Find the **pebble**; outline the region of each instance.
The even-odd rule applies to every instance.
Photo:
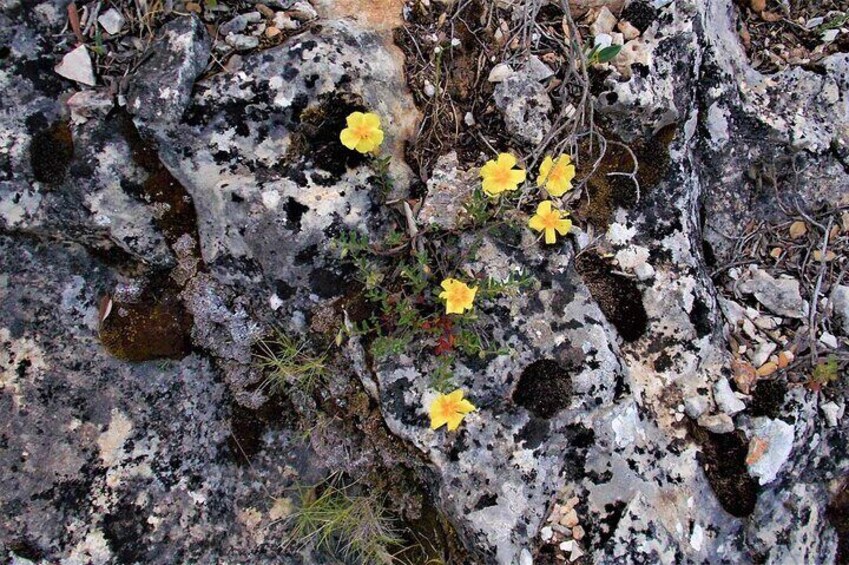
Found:
[[[503,81],[507,78],[512,75],[514,71],[509,65],[504,63],[500,63],[492,68],[490,72],[488,77],[488,81],[492,83],[498,83]]]
[[[566,527],[571,528],[578,525],[579,521],[577,513],[573,508],[560,520],[560,524]]]
[[[226,43],[238,51],[246,51],[258,47],[259,43],[259,39],[256,37],[232,33],[227,35],[225,39]]]
[[[265,31],[265,35],[269,38],[273,38],[281,34],[281,30],[273,26],[269,26]]]
[[[823,332],[819,338],[819,341],[823,344],[832,349],[837,349],[838,345],[837,338],[832,334],[827,332]]]
[[[96,81],[90,56],[87,49],[84,45],[80,45],[65,55],[60,62],[54,69],[56,73],[63,77],[76,82],[90,86],[94,86]]]
[[[718,414],[716,415],[703,415],[697,419],[697,423],[702,427],[714,433],[720,434],[734,432],[734,423],[730,416],[726,414]]]
[[[293,30],[298,29],[299,25],[298,21],[292,19],[287,13],[281,12],[277,12],[275,15],[273,20],[274,26],[282,30]]]
[[[119,34],[125,23],[125,19],[119,11],[114,8],[111,8],[98,17],[98,21],[105,31],[111,35]]]
[[[585,531],[582,526],[578,525],[572,528],[572,535],[575,540],[579,540],[583,539],[585,535]]]
[[[613,38],[611,34],[605,33],[601,33],[596,35],[594,39],[594,46],[600,50],[611,46],[613,42]]]
[[[195,2],[187,2],[185,6],[186,10],[193,13],[200,14],[202,10],[200,4]]]
[[[626,20],[622,20],[617,23],[617,28],[622,34],[625,40],[630,40],[635,39],[640,36],[640,31],[634,26]]]
[[[777,347],[776,343],[770,342],[765,342],[759,344],[749,352],[749,357],[752,363],[755,367],[759,367],[766,363]]]
[[[540,537],[543,541],[547,541],[551,540],[554,534],[553,530],[550,526],[546,526],[540,529]]]
[[[318,16],[317,12],[308,2],[302,1],[296,1],[287,12],[295,19],[301,21],[309,21],[317,18]]]
[[[595,37],[601,34],[610,34],[613,30],[617,22],[617,18],[613,14],[607,6],[603,6],[599,11],[594,22],[590,26],[590,32],[593,37]]]
[[[826,422],[829,427],[836,427],[843,416],[845,409],[845,407],[842,403],[839,405],[832,400],[821,405],[820,409],[824,414]]]
[[[425,95],[429,97],[433,97],[435,95],[436,89],[435,91],[435,86],[428,80],[426,80],[424,86],[423,90]]]
[[[732,416],[744,410],[746,406],[733,392],[727,379],[723,378],[714,385],[714,396],[718,406],[725,414]]]
[[[780,469],[788,458],[792,450],[794,439],[794,427],[781,420],[766,418],[756,418],[753,422],[753,434],[750,442],[766,442],[767,447],[762,456],[755,461],[748,465],[750,474],[758,478],[761,485],[767,484],[775,480]]]
[[[476,124],[473,114],[470,112],[466,112],[465,116],[464,117],[464,123],[468,126],[472,126]]]

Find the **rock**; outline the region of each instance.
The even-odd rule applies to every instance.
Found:
[[[798,280],[785,277],[776,279],[764,270],[753,267],[749,272],[749,278],[739,283],[738,288],[742,293],[754,295],[758,302],[774,313],[784,317],[803,319],[807,314],[807,303],[801,298]]]
[[[708,410],[709,407],[707,399],[701,396],[695,396],[686,399],[684,404],[685,408],[685,412],[691,419],[697,419]]]
[[[298,29],[300,25],[298,20],[292,18],[288,13],[283,12],[279,12],[275,14],[273,22],[276,27],[282,30],[294,30]]]
[[[832,334],[828,332],[824,332],[819,336],[819,340],[822,344],[831,349],[837,349],[838,345],[837,338]]]
[[[455,151],[439,158],[430,177],[427,182],[428,191],[417,217],[419,224],[424,226],[433,225],[446,230],[452,230],[457,228],[466,204],[479,183],[479,177],[476,169],[468,170],[461,170]]]
[[[523,549],[520,555],[519,561],[519,565],[533,565],[533,557],[529,550]]]
[[[590,33],[594,38],[601,34],[611,34],[617,22],[617,18],[613,14],[607,6],[602,6],[599,10],[594,21],[590,26]]]
[[[552,109],[551,101],[543,85],[533,79],[525,72],[516,72],[495,85],[494,98],[496,106],[503,114],[507,130],[518,139],[528,143],[535,144],[541,142],[545,133],[552,126],[548,116]]]
[[[294,2],[288,10],[289,15],[293,18],[299,21],[304,22],[316,19],[318,16],[317,12],[309,2],[302,0]]]
[[[254,36],[250,36],[242,34],[232,33],[227,35],[225,39],[226,43],[238,51],[249,51],[255,49],[259,46],[259,38]]]
[[[96,81],[90,56],[87,49],[84,45],[80,45],[65,55],[62,60],[54,69],[56,73],[63,77],[76,82],[90,86],[94,86]]]
[[[727,379],[722,378],[714,386],[714,397],[720,410],[726,414],[732,416],[744,410],[746,406],[733,392]]]
[[[488,76],[488,81],[492,83],[498,83],[503,82],[507,78],[513,74],[513,70],[508,64],[504,63],[499,63],[492,68]]]
[[[614,66],[624,78],[631,78],[632,66],[638,64],[648,67],[651,65],[651,51],[648,46],[642,39],[638,38],[625,43],[617,56],[611,62]]]
[[[611,34],[604,33],[600,33],[594,37],[594,46],[600,50],[609,47],[613,44],[613,38]]]
[[[834,317],[840,324],[837,328],[844,337],[849,337],[849,286],[844,285],[840,285],[835,287],[832,293],[832,309]]]
[[[151,56],[146,59],[130,82],[127,94],[127,108],[146,128],[159,129],[178,122],[188,104],[194,80],[205,70],[210,54],[210,43],[205,26],[197,16],[193,15],[187,18],[177,18],[164,25],[157,39],[150,48]]]
[[[617,25],[617,29],[622,33],[624,40],[629,41],[635,39],[640,36],[641,32],[629,22],[625,20],[620,20]]]
[[[546,526],[540,529],[540,539],[543,541],[548,541],[552,539],[553,535],[553,531],[550,526]]]
[[[68,99],[67,104],[71,116],[71,120],[76,126],[85,123],[88,119],[106,115],[114,106],[112,96],[106,91],[87,90],[76,93]]]
[[[754,348],[747,352],[753,366],[756,368],[760,367],[766,363],[771,355],[776,350],[777,346],[774,342],[768,341],[756,345]]]
[[[825,417],[827,425],[830,427],[836,427],[843,416],[845,411],[845,403],[838,404],[832,401],[828,401],[820,405],[820,409]]]
[[[105,31],[111,35],[116,35],[122,30],[125,20],[122,14],[114,8],[110,8],[98,17],[98,21]]]
[[[729,415],[722,413],[724,414],[710,415],[703,415],[698,418],[698,425],[706,429],[711,432],[718,434],[724,434],[733,432],[735,430],[733,421]]]
[[[763,453],[759,455],[755,461],[748,464],[750,474],[758,478],[761,485],[765,485],[775,480],[781,468],[787,460],[793,448],[794,434],[794,427],[780,420],[765,418],[754,418],[750,447],[756,442],[761,442],[765,447]]]
[[[523,70],[533,79],[541,82],[555,75],[553,70],[535,55],[531,55],[526,63]],[[492,81],[492,73],[490,73],[490,82],[500,82],[498,81]]]

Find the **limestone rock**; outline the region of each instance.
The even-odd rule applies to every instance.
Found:
[[[753,268],[750,272],[750,278],[741,282],[738,287],[741,292],[748,294],[753,294],[758,301],[771,311],[781,316],[792,318],[804,318],[807,313],[807,303],[801,298],[798,280],[785,277],[775,278],[762,269]]]
[[[439,158],[427,183],[428,192],[418,213],[418,221],[423,226],[434,225],[447,230],[456,229],[465,205],[469,200],[479,180],[477,170],[462,170],[459,165],[456,153],[452,152]]]
[[[93,67],[90,56],[87,49],[84,45],[80,45],[65,55],[59,65],[55,67],[56,73],[70,80],[89,86],[94,86],[96,82]]]
[[[552,109],[551,100],[543,85],[532,77],[526,72],[518,72],[509,76],[496,85],[494,96],[496,106],[503,114],[506,126],[508,131],[522,141],[533,144],[539,143],[552,125],[548,116]]]

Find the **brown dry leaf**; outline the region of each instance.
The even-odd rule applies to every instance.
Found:
[[[765,10],[759,12],[762,19],[767,22],[776,22],[782,20],[783,16],[779,14]]]
[[[807,228],[805,223],[801,221],[796,221],[791,224],[789,229],[789,233],[791,238],[796,239],[803,236],[807,233]]]
[[[76,6],[75,2],[71,2],[67,7],[67,11],[70,25],[75,35],[80,43],[84,43],[84,38],[81,30],[81,26],[79,14]]]
[[[202,12],[201,7],[199,3],[193,2],[187,2],[185,5],[186,10],[189,12],[193,12],[199,14]]]
[[[734,359],[732,363],[733,378],[738,389],[738,390],[744,394],[749,394],[751,387],[757,379],[758,375],[754,367],[746,361]]]
[[[759,461],[769,448],[769,441],[758,437],[753,437],[750,442],[748,452],[746,458],[746,464],[751,465]]]
[[[794,357],[791,351],[783,351],[778,354],[777,359],[777,366],[782,369],[787,367],[793,361]]]
[[[771,361],[766,363],[759,368],[758,368],[756,372],[759,377],[763,377],[768,376],[774,373],[778,368],[777,363]]]
[[[824,255],[821,250],[815,250],[813,253],[813,257],[815,261],[822,262],[828,262],[832,261],[836,258],[836,254],[832,250],[827,250]]]

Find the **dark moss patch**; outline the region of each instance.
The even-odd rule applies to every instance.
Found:
[[[689,422],[689,429],[691,434],[702,449],[701,463],[709,482],[721,506],[731,515],[737,517],[747,517],[753,513],[757,499],[759,489],[754,479],[750,476],[745,462],[748,450],[748,443],[744,434],[740,432],[717,434],[710,432],[699,426],[694,422]]]
[[[648,318],[642,300],[642,295],[636,283],[631,279],[613,272],[613,267],[609,262],[595,254],[585,254],[576,258],[576,268],[607,319],[617,330],[624,341],[632,343],[644,335],[648,325]]]
[[[829,504],[826,511],[826,516],[828,520],[837,533],[838,537],[838,546],[836,559],[836,563],[841,564],[849,564],[849,479],[845,479],[842,487],[832,499]]]
[[[697,296],[694,300],[692,307],[689,313],[689,319],[696,329],[697,337],[700,338],[704,337],[710,334],[712,330],[712,327],[710,315],[710,310],[704,300]]]
[[[279,395],[275,395],[257,409],[248,408],[236,402],[232,402],[231,423],[231,434],[227,439],[228,455],[229,459],[240,465],[247,465],[252,458],[263,449],[263,436],[267,430],[281,427],[292,424],[292,419],[289,415],[295,414],[287,399]]]
[[[514,442],[519,443],[524,442],[524,449],[535,449],[541,445],[548,436],[550,429],[550,424],[547,420],[538,418],[531,418],[514,437]]]
[[[188,234],[198,241],[196,212],[191,197],[182,185],[161,162],[154,144],[142,138],[129,116],[124,111],[114,117],[119,121],[122,135],[130,147],[132,160],[149,174],[140,187],[131,183],[122,183],[122,187],[132,196],[148,204],[156,204],[162,212],[154,215],[154,223],[163,233],[169,244],[173,245],[182,235]]]
[[[543,359],[534,362],[527,366],[522,373],[512,396],[513,401],[518,405],[528,409],[531,413],[540,418],[551,418],[559,411],[568,407],[572,394],[572,383],[570,375],[556,360]]]
[[[38,546],[33,542],[25,538],[20,538],[10,542],[8,547],[10,551],[18,557],[35,562],[44,559],[44,554]]]
[[[354,111],[368,111],[360,97],[352,94],[336,92],[319,96],[317,104],[304,108],[296,118],[297,125],[292,134],[292,142],[286,157],[286,168],[294,170],[302,170],[305,163],[312,163],[315,167],[330,173],[336,180],[349,169],[365,163],[366,157],[358,152],[347,149],[340,141],[339,134],[346,126],[346,117]]]
[[[635,184],[631,178],[620,175],[610,175],[610,173],[631,173],[634,168],[633,158],[629,152],[619,144],[609,143],[605,155],[596,171],[588,178],[586,191],[579,208],[579,214],[595,225],[606,229],[610,222],[613,214],[618,207],[631,208],[637,204],[637,193]],[[636,177],[640,185],[640,197],[645,198],[664,177],[668,169],[670,160],[668,146],[674,138],[677,125],[671,124],[658,131],[655,135],[635,140],[629,144],[639,165]],[[578,177],[591,173],[583,168],[592,165],[591,160],[578,170]],[[608,135],[612,141],[617,141],[609,132]],[[590,151],[587,145],[584,151]]]
[[[127,361],[138,362],[164,358],[181,359],[191,351],[190,333],[193,320],[181,303],[175,290],[163,276],[149,283],[137,301],[131,302],[113,301],[110,314],[101,323],[99,335],[104,346],[114,357]]]
[[[643,1],[635,1],[630,3],[622,12],[621,19],[626,20],[642,32],[645,32],[652,23],[657,17],[657,9],[648,3]]]
[[[758,381],[752,395],[752,401],[749,407],[749,410],[752,417],[759,417],[764,416],[775,419],[779,417],[781,412],[787,390],[787,385],[785,381],[780,379],[774,379],[772,380],[764,380]]]
[[[60,121],[34,134],[30,146],[30,162],[34,178],[38,181],[50,185],[56,185],[63,181],[73,158],[74,152],[73,140],[69,124],[64,121]]]

